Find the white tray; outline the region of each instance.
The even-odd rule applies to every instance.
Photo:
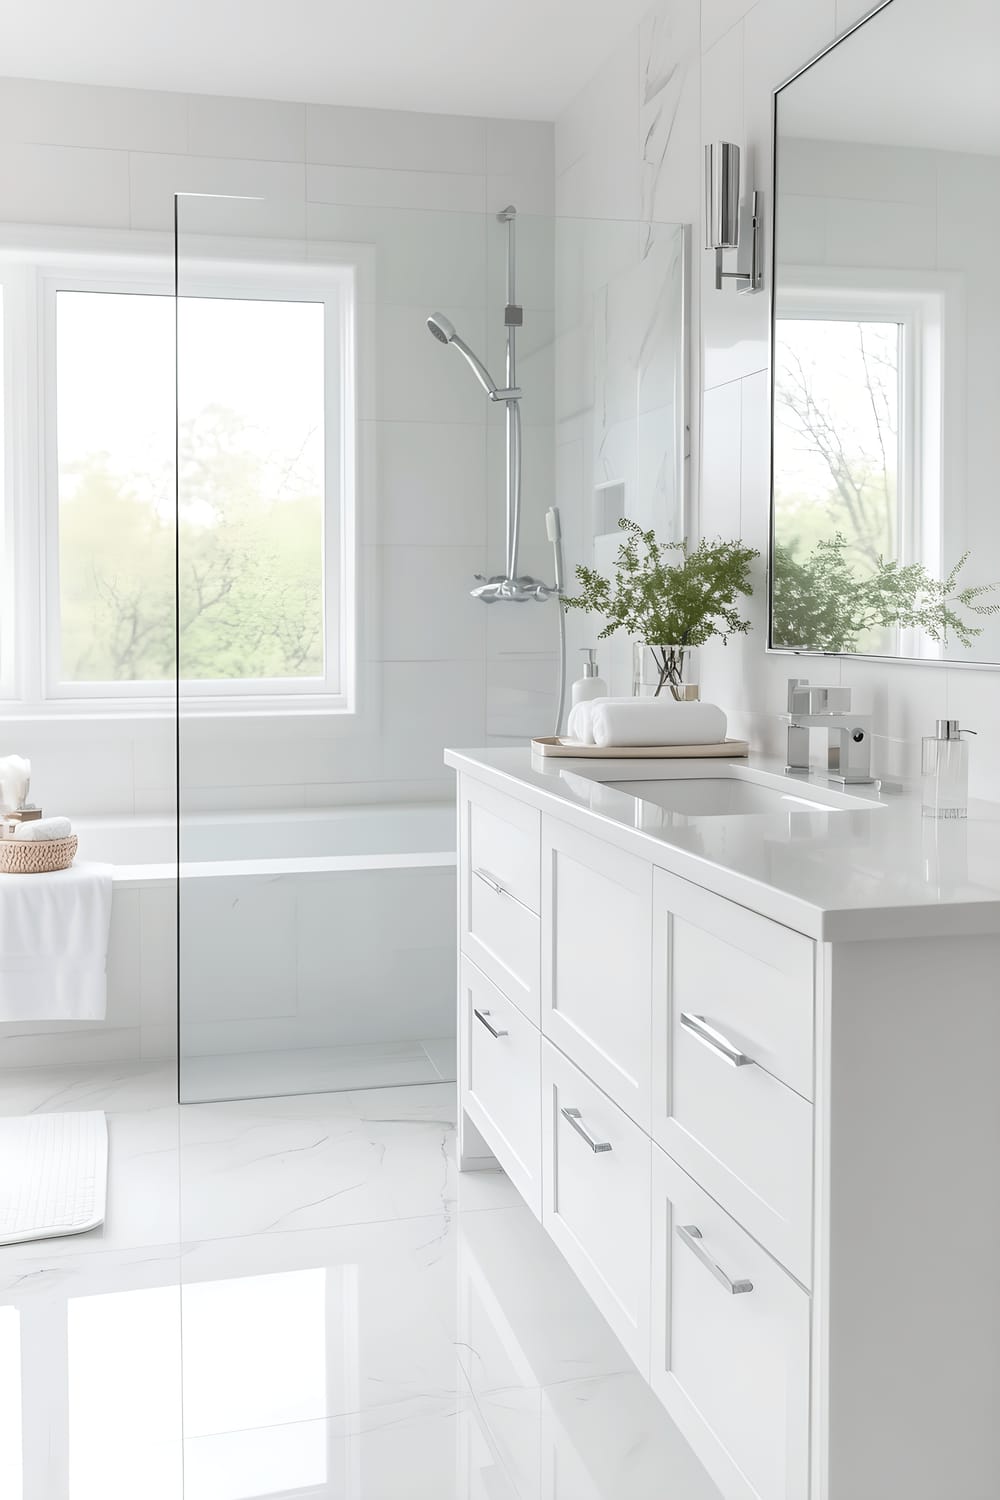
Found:
[[[645,746],[602,747],[584,744],[561,737],[540,737],[531,740],[532,750],[543,756],[588,759],[658,759],[744,757],[749,754],[749,743],[739,740],[732,740],[706,745]]]

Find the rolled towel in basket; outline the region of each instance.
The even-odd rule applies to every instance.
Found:
[[[68,817],[50,817],[20,823],[15,826],[13,837],[18,840],[44,842],[69,838],[72,832],[72,824]]]
[[[722,743],[726,739],[727,722],[725,713],[715,705],[698,701],[682,702],[666,697],[640,699],[595,701],[592,719],[593,741],[599,747],[706,745]]]

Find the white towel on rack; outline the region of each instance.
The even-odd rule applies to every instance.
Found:
[[[27,1022],[39,1020],[102,1020],[106,1011],[106,970],[112,899],[112,865],[83,863],[59,872],[26,875],[0,874],[0,1022]]]

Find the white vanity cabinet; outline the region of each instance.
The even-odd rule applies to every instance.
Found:
[[[553,796],[539,779],[479,776],[474,758],[456,753],[461,814],[460,1151],[462,1168],[503,1166],[728,1500],[996,1500],[1000,1458],[1000,1091],[994,1073],[1000,1049],[1000,931],[983,931],[973,902],[949,936],[900,931],[898,910],[860,920],[850,941],[774,916],[798,911],[757,880],[735,886],[725,866],[687,859],[687,849]],[[859,861],[866,877],[871,840],[861,832]]]
[[[639,1125],[649,1131],[650,1079],[652,868],[648,862],[608,846],[605,842],[547,817],[542,822],[542,952],[541,1023],[543,1034],[565,1053]]]

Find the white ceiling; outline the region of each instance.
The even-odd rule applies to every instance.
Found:
[[[0,74],[13,76],[299,101],[517,118],[554,119],[648,7],[650,0],[0,0]]]
[[[994,155],[1000,153],[1000,0],[893,0],[892,4],[833,49],[779,96],[779,123],[782,134],[811,138],[919,147]]]

